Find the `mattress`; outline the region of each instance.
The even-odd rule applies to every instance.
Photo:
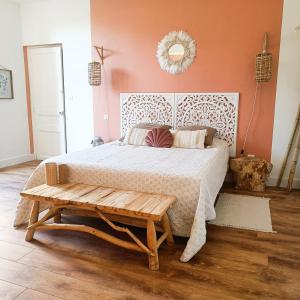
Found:
[[[45,162],[67,163],[69,168],[69,181],[117,188],[152,193],[158,193],[177,196],[177,200],[169,210],[168,213],[174,235],[189,237],[186,247],[181,256],[181,261],[186,262],[196,254],[206,242],[206,221],[215,218],[214,202],[223,182],[227,172],[229,153],[229,148],[226,142],[215,138],[213,144],[209,149],[156,148],[147,146],[122,145],[117,142],[110,143],[97,147],[51,158],[44,161],[38,166],[29,179],[25,186],[26,189],[45,183],[44,168]],[[14,225],[18,226],[28,221],[32,203],[21,199],[18,205]]]

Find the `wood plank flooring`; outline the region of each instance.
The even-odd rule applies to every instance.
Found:
[[[25,228],[15,230],[12,226],[17,203],[19,198],[19,193],[38,162],[31,162],[0,170],[0,299],[16,299],[20,300],[89,299],[223,299],[300,299],[300,190],[288,194],[281,190],[269,189],[264,195],[271,198],[271,210],[273,225],[276,234],[239,230],[208,225],[207,242],[200,252],[188,263],[182,263],[178,260],[187,241],[183,238],[176,238],[176,246],[171,249],[164,245],[159,249],[160,265],[160,272],[150,272],[147,267],[147,260],[143,254],[125,250],[83,233],[69,232],[37,232],[34,241],[30,243],[24,241]],[[84,218],[85,223],[101,228],[106,227],[97,220]],[[83,219],[79,217],[67,217],[68,221],[75,223]],[[134,229],[135,234],[142,238],[141,229]],[[237,192],[228,187],[223,189],[228,192]]]

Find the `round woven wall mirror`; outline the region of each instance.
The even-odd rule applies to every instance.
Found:
[[[166,71],[172,74],[179,74],[185,71],[192,63],[195,57],[196,51],[196,46],[195,42],[186,32],[180,31],[174,31],[169,33],[159,42],[156,55],[160,66],[162,70]]]

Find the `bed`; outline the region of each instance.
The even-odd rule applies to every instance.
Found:
[[[234,154],[235,149],[238,103],[238,94],[194,94],[172,94],[140,93],[138,94],[121,94],[121,128],[122,134],[136,123],[143,121],[155,123],[170,124],[176,128],[188,124],[200,124],[209,125],[217,129],[217,137],[214,138],[213,145],[203,150],[196,149],[158,148],[143,146],[123,145],[117,141],[93,148],[48,159],[40,164],[30,177],[25,187],[27,189],[44,183],[44,162],[66,163],[69,167],[69,181],[113,187],[128,190],[175,195],[177,200],[168,212],[174,235],[189,237],[186,247],[181,256],[181,261],[187,262],[199,251],[206,241],[206,229],[205,222],[215,218],[214,202],[226,176],[229,156]],[[17,210],[15,221],[15,226],[25,223],[28,219],[31,207],[31,202],[20,200]]]

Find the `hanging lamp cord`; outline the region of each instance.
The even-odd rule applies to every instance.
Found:
[[[251,115],[247,128],[243,144],[242,151],[241,149],[241,154],[244,154],[247,141],[248,137],[249,130],[251,126],[254,116],[256,106],[257,98],[259,87],[259,82],[257,82],[256,85],[255,92],[253,98],[252,110]]]

